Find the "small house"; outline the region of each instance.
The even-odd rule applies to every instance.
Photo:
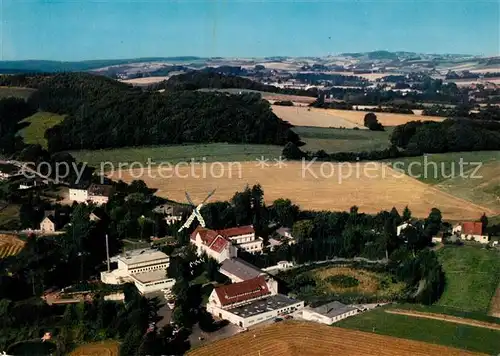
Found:
[[[487,244],[489,242],[489,238],[487,234],[484,234],[483,227],[483,222],[464,222],[459,224],[458,224],[453,228],[452,233],[460,237],[461,239],[479,242],[483,244]]]

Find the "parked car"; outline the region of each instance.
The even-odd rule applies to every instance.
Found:
[[[274,322],[279,322],[284,320],[281,318],[276,318],[275,317]]]

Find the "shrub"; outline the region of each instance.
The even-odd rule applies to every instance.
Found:
[[[339,287],[345,288],[349,288],[358,286],[359,284],[359,280],[351,276],[343,275],[333,275],[335,276],[330,276],[325,279],[325,281]]]

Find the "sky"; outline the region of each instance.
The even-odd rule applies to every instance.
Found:
[[[228,0],[0,0],[0,60],[38,59],[72,61],[80,60],[178,56],[227,57],[304,56],[322,56],[347,52],[362,52],[376,50],[400,50],[427,53],[447,53],[500,55],[500,0]]]

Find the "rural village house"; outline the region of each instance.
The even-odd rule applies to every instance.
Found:
[[[483,222],[464,222],[459,224],[458,224],[453,228],[452,233],[458,236],[462,239],[466,240],[470,240],[479,242],[486,245],[489,241],[488,235],[484,234],[483,229]]]
[[[98,205],[106,204],[113,192],[113,187],[108,185],[92,184],[86,189],[81,187],[69,187],[69,199],[76,202],[80,203],[84,203],[91,202]]]
[[[44,219],[41,221],[39,229],[41,233],[46,234],[54,233],[58,231],[64,227],[69,221],[70,217],[66,214],[56,214],[55,211],[46,211]]]
[[[199,256],[204,252],[209,256],[215,259],[220,263],[227,259],[237,256],[237,249],[242,249],[249,252],[254,253],[262,251],[263,243],[262,238],[255,236],[255,232],[252,225],[237,227],[217,231],[201,227],[196,228],[191,235],[191,243],[197,246]]]

